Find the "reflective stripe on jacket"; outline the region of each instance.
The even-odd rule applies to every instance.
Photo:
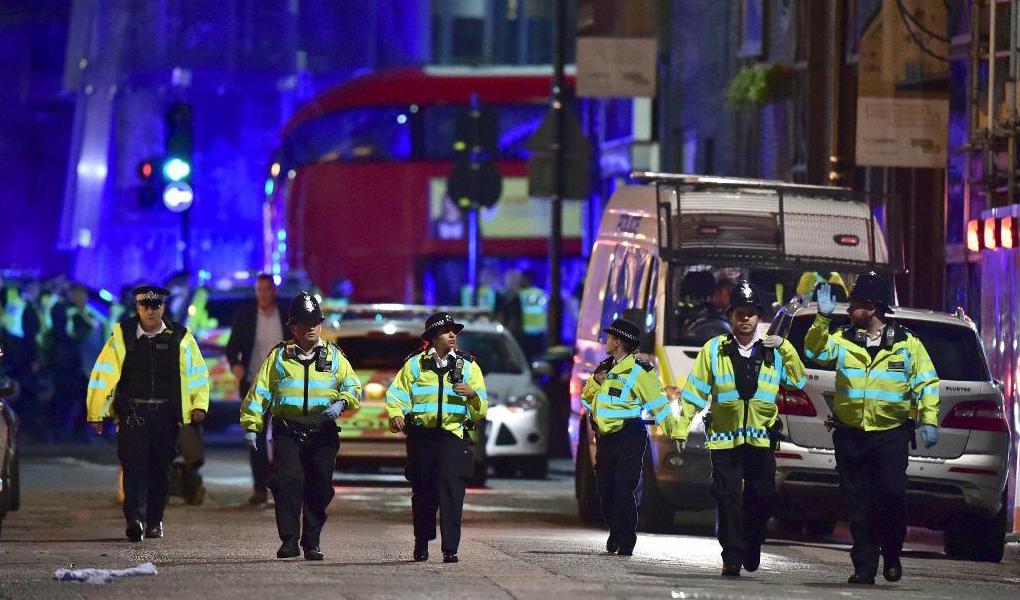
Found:
[[[87,421],[96,422],[108,417],[114,417],[113,403],[116,387],[120,379],[126,353],[126,349],[122,324],[118,322],[113,329],[113,333],[104,346],[91,372],[87,392]],[[181,411],[183,422],[190,423],[192,409],[209,410],[209,385],[208,370],[196,341],[192,334],[185,329],[179,348]],[[167,328],[184,327],[173,322]],[[136,335],[136,331],[131,331],[129,335]]]
[[[423,351],[407,360],[392,382],[386,393],[386,409],[390,418],[403,415],[406,420],[415,420],[426,428],[436,428],[440,407],[442,407],[442,428],[462,438],[464,425],[469,419],[476,423],[485,418],[488,406],[487,394],[482,372],[477,363],[464,357],[463,381],[477,393],[478,398],[471,401],[454,393],[453,386],[443,371],[443,378],[428,366],[432,364],[432,359]]]
[[[519,291],[522,315],[522,327],[525,334],[532,335],[544,334],[547,329],[548,299],[544,289],[533,286]]]
[[[671,403],[665,392],[661,381],[650,364],[637,360],[634,354],[628,354],[613,366],[601,385],[592,377],[588,379],[581,393],[581,403],[591,414],[599,432],[603,434],[613,433],[622,429],[626,420],[640,418],[643,410],[649,412],[665,434],[672,438],[680,438],[675,429],[679,410],[675,403]]]
[[[346,401],[348,411],[360,408],[363,385],[348,360],[336,345],[326,342],[321,348],[326,354],[324,369],[320,371],[314,358],[310,361],[301,362],[297,355],[301,350],[292,342],[277,344],[267,356],[242,403],[240,422],[245,430],[262,431],[264,427],[264,413],[283,418],[318,415],[335,402],[342,399]]]
[[[768,429],[774,424],[778,413],[776,397],[780,387],[803,389],[806,382],[805,368],[796,350],[790,342],[785,340],[778,348],[768,349],[759,345],[756,351],[773,353],[772,361],[763,361],[759,369],[756,392],[749,400],[744,401],[737,390],[732,359],[729,355],[727,345],[737,342],[728,334],[715,337],[701,348],[681,394],[682,414],[679,420],[681,435],[676,436],[686,439],[691,421],[696,414],[710,403],[711,422],[706,431],[706,446],[710,449],[729,449],[745,444],[760,447],[770,447]]]
[[[834,413],[837,419],[848,426],[867,431],[892,429],[901,425],[911,416],[912,400],[917,404],[918,424],[938,425],[939,391],[939,378],[927,352],[920,340],[903,328],[890,324],[885,327],[896,327],[892,348],[881,347],[873,360],[866,348],[847,338],[842,328],[833,333],[829,332],[831,318],[819,314],[805,336],[805,356],[822,365],[836,367]]]

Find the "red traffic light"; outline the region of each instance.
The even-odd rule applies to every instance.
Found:
[[[155,170],[154,162],[150,160],[145,160],[140,163],[138,167],[138,171],[140,176],[143,180],[147,180],[151,178]]]

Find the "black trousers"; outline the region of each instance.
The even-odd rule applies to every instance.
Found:
[[[262,431],[257,433],[257,449],[253,450],[249,449],[249,458],[253,479],[253,489],[255,493],[264,493],[267,491],[269,479],[271,474],[267,443],[268,445],[266,427]]]
[[[641,480],[647,441],[647,431],[640,419],[627,422],[620,431],[609,434],[603,434],[598,437],[595,471],[603,517],[608,525],[610,535],[618,544],[621,551],[632,551],[637,541],[636,530],[641,493]]]
[[[274,419],[274,462],[271,477],[268,484],[274,495],[276,521],[280,539],[285,542],[298,539],[303,549],[319,547],[321,531],[327,518],[327,508],[335,494],[332,482],[339,442],[335,428],[326,427],[311,435],[303,442],[279,425],[279,419]]]
[[[843,426],[834,429],[833,438],[841,491],[846,502],[853,541],[851,556],[856,573],[872,577],[877,573],[879,551],[887,563],[898,562],[906,533],[905,521],[908,454],[912,431],[907,425],[884,431],[865,431]]]
[[[775,482],[776,466],[774,452],[771,448],[761,448],[744,444],[731,449],[711,450],[712,479],[711,492],[716,503],[717,513],[716,534],[722,549],[721,554],[724,564],[731,565],[741,564],[748,549],[761,546],[765,539],[766,525],[775,505]]]
[[[441,550],[445,553],[457,553],[460,544],[463,507],[467,476],[465,453],[467,447],[465,440],[445,430],[412,427],[407,430],[406,445],[408,461],[405,474],[412,487],[412,513],[415,542],[427,541],[436,539],[436,516],[438,510],[442,537]]]
[[[261,432],[257,432],[257,449],[253,450],[249,449],[249,461],[252,473],[253,481],[253,492],[265,494],[268,487],[268,482],[271,474],[269,461],[267,436],[268,428],[264,427]],[[245,398],[250,387],[251,383],[246,376],[240,387],[240,398]]]
[[[125,498],[123,505],[123,514],[128,522],[139,520],[147,524],[155,524],[162,521],[169,494],[172,461],[176,457],[179,425],[175,414],[167,405],[155,410],[140,409],[121,417],[118,430],[118,457],[123,468],[123,478]]]

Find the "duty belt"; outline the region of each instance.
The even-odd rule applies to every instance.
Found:
[[[150,411],[159,410],[170,406],[171,400],[167,399],[129,399],[129,402],[132,408],[136,410],[148,410]]]
[[[274,431],[293,437],[299,446],[305,446],[313,437],[329,433],[334,434],[340,430],[333,421],[326,421],[322,423],[307,424],[294,421],[279,417],[273,417],[273,423]]]

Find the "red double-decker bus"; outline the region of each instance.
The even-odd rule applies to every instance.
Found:
[[[547,110],[552,70],[536,68],[482,68],[428,67],[384,71],[356,78],[323,93],[297,111],[282,132],[267,182],[266,261],[276,273],[295,268],[304,270],[324,291],[342,279],[350,279],[356,301],[460,303],[460,288],[466,280],[467,227],[465,218],[446,194],[446,179],[454,164],[454,132],[457,110],[469,106],[473,94],[498,115],[498,145],[493,161],[503,177],[503,196],[494,207],[480,212],[482,283],[496,284],[501,272],[509,268],[532,269],[540,286],[545,279],[548,230],[548,202],[528,196],[526,144]],[[580,273],[581,203],[567,202],[564,217],[564,265],[569,273]]]

